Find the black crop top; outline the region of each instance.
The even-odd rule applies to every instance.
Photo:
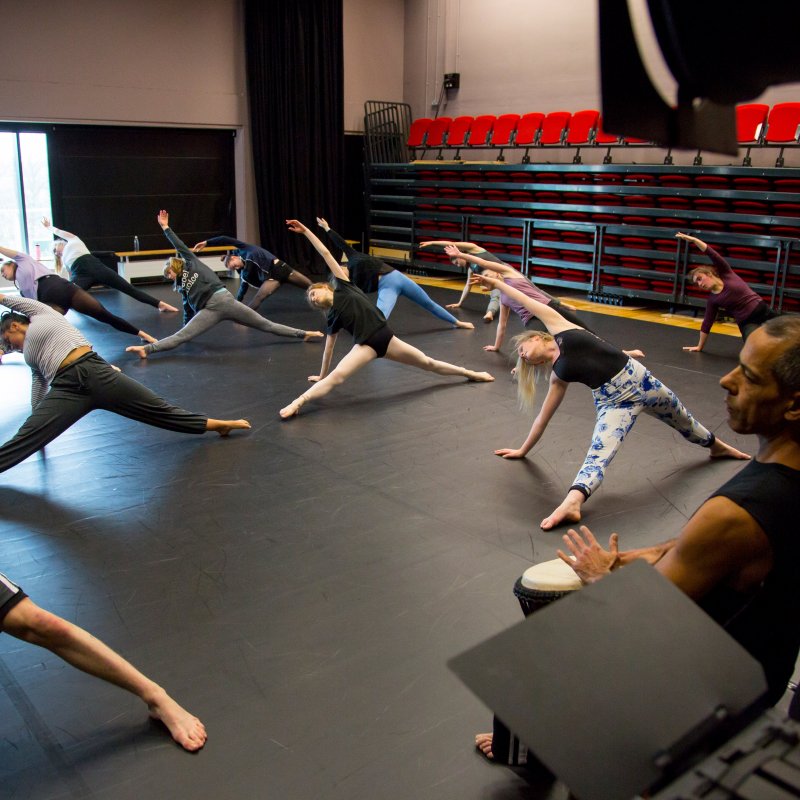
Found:
[[[626,364],[629,358],[622,351],[584,329],[568,329],[554,336],[555,341],[561,353],[553,365],[553,371],[558,378],[566,382],[579,382],[595,389],[607,382],[617,374]]]

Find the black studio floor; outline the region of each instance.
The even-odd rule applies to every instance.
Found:
[[[324,800],[500,800],[536,796],[520,776],[485,761],[473,749],[473,734],[489,726],[490,713],[447,669],[448,658],[523,619],[511,585],[532,562],[553,558],[561,537],[538,529],[538,522],[561,501],[584,456],[594,421],[589,389],[573,385],[542,441],[527,460],[510,462],[493,456],[493,448],[522,444],[532,418],[518,410],[507,357],[483,351],[495,329],[480,322],[484,299],[474,294],[460,316],[475,322],[475,331],[450,330],[402,298],[390,320],[396,334],[434,356],[494,373],[495,384],[475,384],[439,377],[383,361],[371,364],[337,391],[286,423],[277,414],[318,370],[322,347],[261,334],[226,322],[183,348],[142,361],[123,351],[132,339],[83,317],[69,315],[106,359],[176,403],[218,417],[251,419],[251,432],[193,437],[158,430],[96,411],[39,454],[0,476],[0,570],[22,585],[37,603],[83,626],[121,652],[206,723],[208,744],[198,755],[184,754],[134,697],[69,668],[52,654],[0,635],[0,793],[4,800],[170,798]],[[674,535],[707,494],[741,468],[741,463],[713,462],[662,424],[643,416],[615,461],[602,488],[586,505],[584,521],[601,537],[619,530],[623,547],[644,545]],[[706,354],[683,354],[696,332],[588,313],[590,327],[617,345],[645,349],[647,364],[711,430],[751,453],[757,442],[728,430],[718,378],[734,366],[740,340],[714,335]],[[0,438],[9,439],[28,413],[29,369],[15,355],[2,360]],[[113,291],[97,294],[107,306],[159,337],[177,328],[177,314],[160,314]],[[321,321],[297,288],[285,286],[261,308],[273,320],[315,329]],[[454,291],[429,289],[440,303],[454,300]],[[151,291],[175,301],[166,285]],[[338,356],[350,346],[343,333]]]

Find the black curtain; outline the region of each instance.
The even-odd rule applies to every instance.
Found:
[[[295,217],[319,233],[314,219],[317,215],[326,217],[334,228],[342,224],[344,168],[343,78],[343,29],[341,0],[244,0],[246,61],[254,167],[261,243],[290,262],[311,271],[321,272],[325,269],[304,238],[286,231],[285,219]],[[360,180],[360,176],[349,176],[348,180]]]

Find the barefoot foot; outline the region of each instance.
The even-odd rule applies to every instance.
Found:
[[[483,317],[484,324],[485,323],[490,323],[493,321],[494,317],[492,313],[486,313]]]
[[[151,718],[161,721],[167,728],[175,741],[187,751],[193,752],[203,748],[208,735],[202,722],[183,708],[164,692],[163,697],[148,704]]]
[[[161,300],[158,305],[158,312],[177,312],[177,308]]]
[[[299,410],[305,403],[307,399],[306,395],[302,394],[291,403],[280,410],[279,414],[282,419],[288,419],[298,414]]]
[[[303,340],[304,342],[313,341],[326,337],[324,333],[320,331],[306,331]]]
[[[138,331],[138,335],[144,342],[149,343],[153,343],[157,341],[157,339],[144,331]]]
[[[488,759],[493,759],[494,757],[492,750],[493,737],[493,733],[480,733],[475,736],[475,744],[477,749]]]
[[[454,326],[456,328],[461,329],[474,330],[474,324],[470,322],[462,321],[457,321]]]
[[[491,374],[487,372],[479,372],[467,371],[467,379],[471,382],[491,382],[495,380]]]
[[[582,492],[572,489],[562,503],[547,517],[540,522],[540,527],[544,530],[550,530],[564,523],[577,523],[581,518],[581,507],[586,498]]]
[[[731,446],[717,438],[709,449],[711,459],[728,458],[742,460],[750,460],[751,456]]]
[[[130,346],[126,348],[126,352],[134,352],[142,359],[146,359],[148,354],[143,346]]]
[[[221,436],[226,437],[233,430],[246,429],[250,429],[251,425],[248,420],[244,419],[234,420],[220,420],[209,418],[207,421],[206,430],[216,432]]]

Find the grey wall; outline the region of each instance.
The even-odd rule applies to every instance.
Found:
[[[232,127],[237,129],[236,180],[240,237],[257,240],[256,208],[253,188],[241,33],[242,17],[241,0],[138,0],[134,2],[39,0],[32,2],[0,0],[0,17],[6,37],[7,54],[0,79],[0,115],[3,119],[81,123]],[[450,115],[599,107],[596,8],[594,0],[390,0],[343,0],[345,55],[345,131],[362,131],[365,100],[403,100],[411,105],[415,116],[431,116],[444,72],[460,72],[462,89],[451,92],[440,112]],[[800,98],[797,84],[772,88],[762,100],[769,103]]]
[[[404,100],[411,105],[414,117],[436,115],[443,73],[460,72],[461,88],[448,91],[443,105],[438,108],[438,116],[540,112],[600,108],[597,2],[588,0],[512,0],[407,0],[405,6],[404,74]],[[647,68],[664,97],[674,104],[674,81],[664,64],[652,33],[642,0],[630,0]],[[786,84],[772,88],[754,102],[774,103],[800,100],[800,84]],[[636,161],[663,162],[664,151],[638,150]],[[570,161],[573,153],[549,151],[548,161]],[[754,164],[774,165],[775,153],[754,156]],[[704,154],[704,163],[730,163],[731,157]],[[694,151],[675,154],[675,163],[692,163]],[[787,157],[787,164],[800,164],[796,151]],[[602,151],[593,155],[602,161]]]

